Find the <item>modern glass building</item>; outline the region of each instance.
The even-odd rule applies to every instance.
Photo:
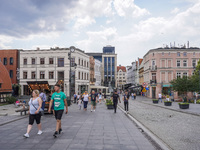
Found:
[[[91,56],[92,56],[96,59],[102,62],[102,85],[107,86],[107,88],[110,84],[113,88],[116,87],[116,82],[117,66],[117,54],[115,54],[115,47],[109,46],[105,46],[107,47],[103,47],[103,53],[86,53]]]

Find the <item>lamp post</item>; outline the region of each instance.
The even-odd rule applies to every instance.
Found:
[[[71,63],[72,57],[71,56],[71,52],[72,54],[75,50],[75,48],[76,47],[72,46],[68,49],[70,49],[70,52],[68,54],[68,58],[70,62],[70,66],[69,77],[69,91],[70,103],[71,101],[71,66],[72,68]],[[75,64],[75,66],[76,66],[76,65]]]

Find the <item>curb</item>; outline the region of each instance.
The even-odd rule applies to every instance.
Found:
[[[129,113],[127,114],[124,109],[120,106],[118,104],[118,107],[129,119],[135,123],[138,128],[146,137],[156,148],[156,149],[161,150],[173,150],[169,147],[171,146],[169,146],[165,143],[156,135],[149,129],[146,127],[136,119],[130,114]]]
[[[29,116],[24,116],[19,118],[11,120],[10,120],[0,124],[0,126],[1,126],[14,122],[28,117]]]
[[[187,114],[196,116],[200,116],[200,114],[190,112],[186,112],[181,110],[178,110],[171,108],[158,105],[156,105],[142,101],[137,101],[144,104],[152,105],[153,106],[162,108],[174,111]]]

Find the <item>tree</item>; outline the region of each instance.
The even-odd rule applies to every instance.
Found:
[[[199,60],[194,72],[194,76],[193,74],[191,78],[192,87],[193,91],[199,92],[200,90],[200,60]]]

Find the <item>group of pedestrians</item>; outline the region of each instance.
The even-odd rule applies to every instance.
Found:
[[[46,99],[43,98],[47,96],[45,94],[41,94],[45,92],[41,92],[40,95],[38,90],[33,90],[32,94],[32,98],[29,101],[29,123],[28,125],[26,134],[24,134],[24,137],[28,138],[34,122],[34,120],[36,121],[38,129],[38,133],[36,134],[40,135],[42,134],[41,123],[41,113],[44,109],[44,107]],[[66,115],[68,112],[68,107],[67,103],[66,96],[61,90],[60,92],[60,85],[58,84],[57,83],[54,87],[55,92],[53,93],[52,94],[49,106],[48,112],[51,113],[53,104],[54,106],[54,113],[56,121],[56,130],[53,135],[55,137],[62,132],[61,121],[62,116],[64,111],[64,106],[66,106]]]

